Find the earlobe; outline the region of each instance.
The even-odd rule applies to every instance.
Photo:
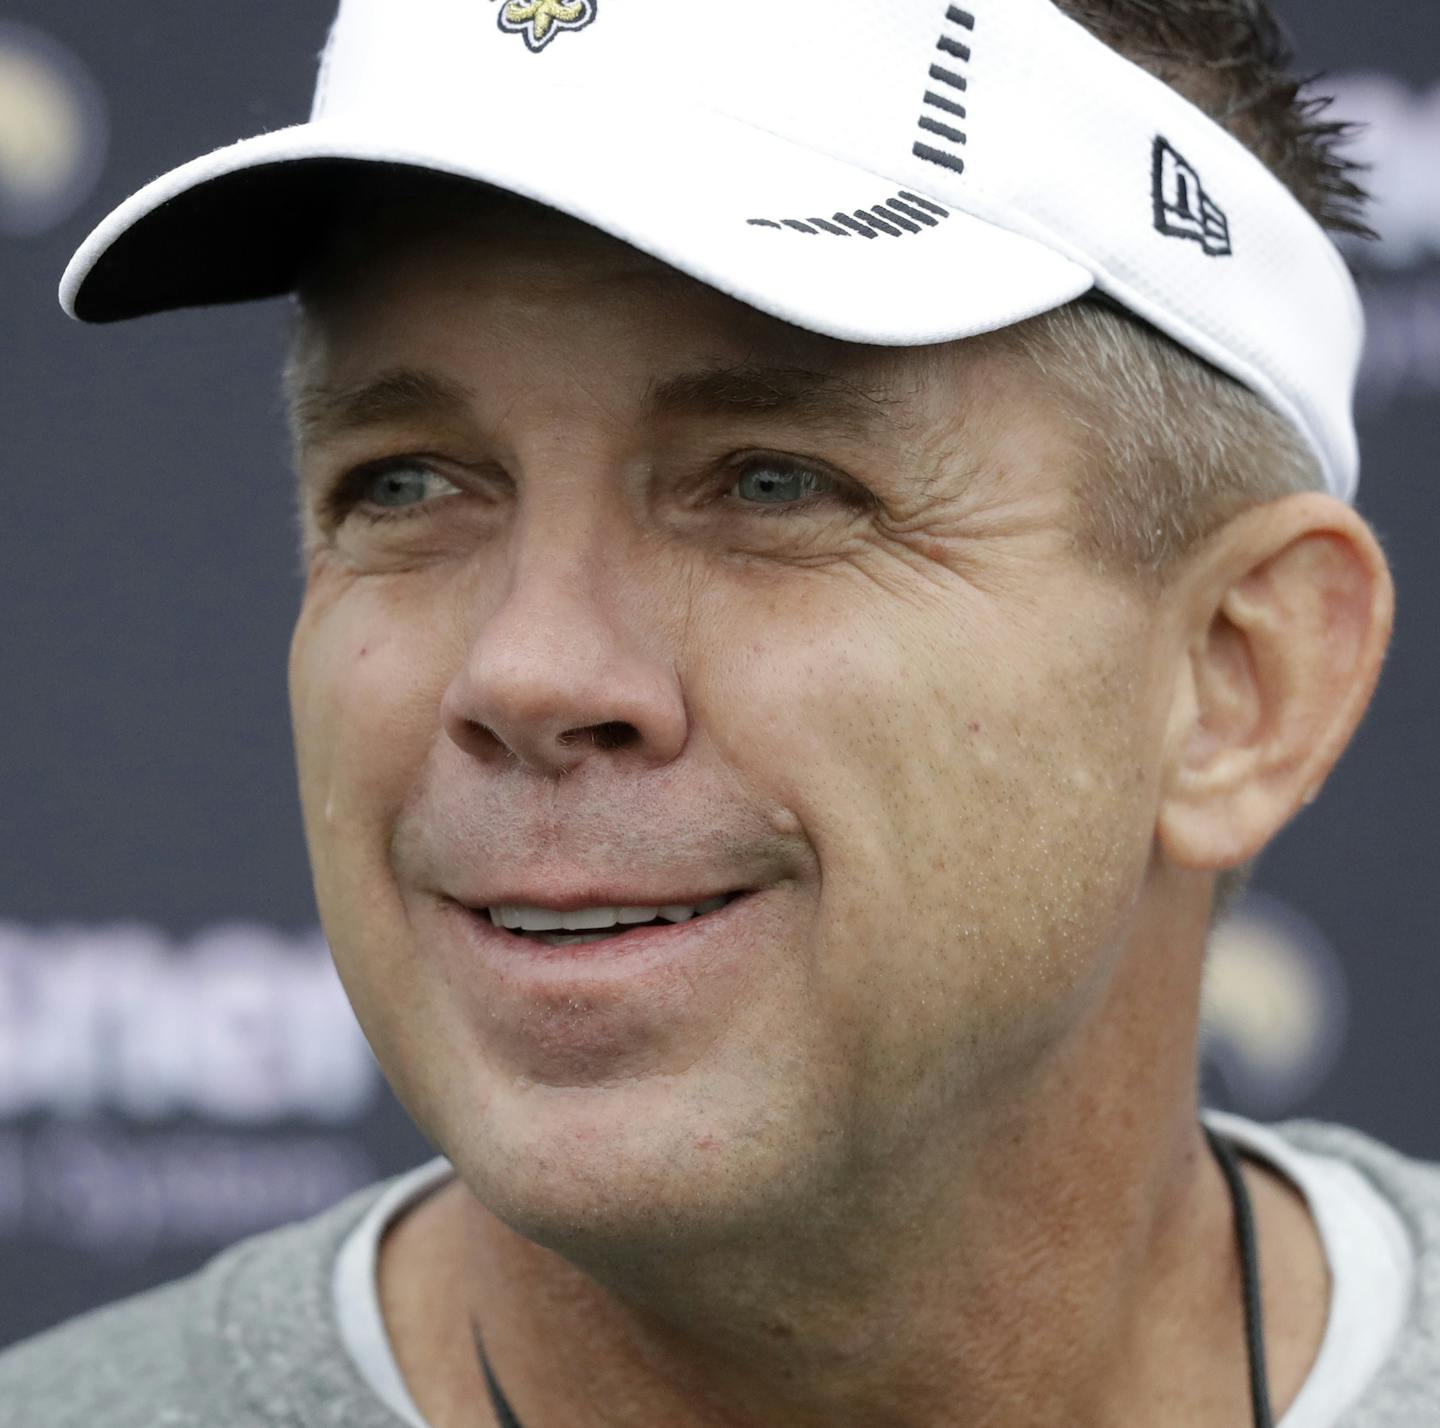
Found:
[[[1369,526],[1350,508],[1326,495],[1304,494],[1267,504],[1230,522],[1199,555],[1186,589],[1194,612],[1171,711],[1169,768],[1156,833],[1169,861],[1181,867],[1218,871],[1239,865],[1257,854],[1300,808],[1312,800],[1352,736],[1369,702],[1387,648],[1393,616],[1393,589],[1386,561]]]

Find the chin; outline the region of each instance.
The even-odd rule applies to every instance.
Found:
[[[633,1258],[658,1249],[671,1256],[682,1243],[690,1253],[788,1217],[785,1209],[810,1198],[805,1184],[815,1176],[794,1164],[795,1147],[807,1142],[774,1101],[719,1103],[712,1087],[689,1086],[681,1075],[606,1086],[556,1087],[536,1083],[491,1095],[483,1121],[455,1124],[444,1151],[475,1198],[492,1214],[526,1238],[579,1263],[621,1255]]]

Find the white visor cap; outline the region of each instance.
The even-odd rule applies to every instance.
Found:
[[[782,320],[841,340],[896,346],[944,342],[1011,325],[1097,289],[1262,396],[1307,438],[1335,495],[1353,501],[1359,474],[1352,405],[1365,325],[1355,284],[1330,238],[1264,165],[1203,112],[1042,0],[829,0],[823,5],[771,0],[404,0],[343,0],[323,57],[311,121],[218,149],[155,180],[113,211],[80,246],[61,280],[61,304],[78,319],[104,322],[173,308],[278,295],[293,290],[358,164],[400,165],[469,178],[539,201],[604,230],[709,285]]]

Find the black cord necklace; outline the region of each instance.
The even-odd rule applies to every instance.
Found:
[[[1252,1207],[1234,1148],[1207,1127],[1202,1128],[1225,1177],[1232,1202],[1237,1240],[1242,1264],[1244,1309],[1253,1423],[1255,1428],[1273,1428],[1265,1362],[1257,1248]],[[522,1428],[495,1378],[484,1349],[477,1325],[472,1325],[473,1337],[499,1428]]]
[[[475,1344],[483,1370],[492,1405],[500,1428],[521,1428],[520,1424],[498,1384],[486,1356],[477,1326],[472,1326]]]
[[[1244,1309],[1253,1423],[1255,1428],[1273,1428],[1264,1346],[1258,1256],[1253,1211],[1235,1150],[1231,1144],[1218,1136],[1208,1126],[1202,1128],[1225,1177],[1233,1205],[1236,1236],[1242,1264]]]

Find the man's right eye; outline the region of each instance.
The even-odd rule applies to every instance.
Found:
[[[412,458],[392,459],[366,464],[347,473],[338,480],[325,502],[327,514],[334,525],[354,514],[372,525],[406,519],[425,513],[431,503],[425,501],[425,482],[439,482],[456,492],[458,488],[422,462]]]

